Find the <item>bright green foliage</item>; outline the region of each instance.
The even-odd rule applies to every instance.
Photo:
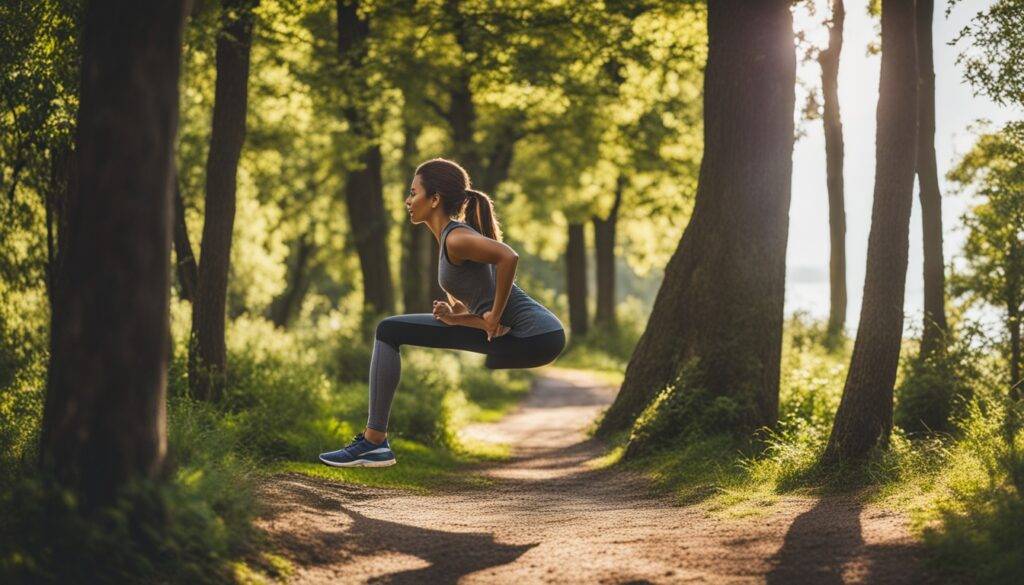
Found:
[[[958,424],[962,439],[948,450],[944,467],[934,478],[935,484],[932,489],[937,505],[918,512],[918,521],[923,527],[925,541],[932,549],[932,561],[941,571],[979,583],[1016,583],[1024,576],[1024,550],[1019,544],[1024,541],[1024,430],[1007,435],[1007,417],[1011,416],[1011,409],[1020,409],[1020,405],[1008,403],[998,398],[989,397],[971,402],[966,417]]]
[[[1024,13],[1024,0],[996,0],[975,14],[974,18],[959,32],[952,44],[959,44],[960,52],[957,57],[957,64],[963,67],[965,77],[974,87],[977,92],[984,94],[1003,105],[1024,104]],[[951,0],[949,11],[962,0]]]
[[[979,303],[994,307],[1003,315],[1004,328],[1009,339],[1015,329],[1019,332],[1022,307],[1024,303],[1024,163],[1024,126],[1012,124],[998,132],[982,135],[977,143],[949,173],[948,177],[971,191],[980,201],[962,218],[968,233],[962,254],[965,265],[955,271],[949,281],[953,295],[962,296],[968,304]]]
[[[973,394],[973,388],[980,380],[993,378],[995,365],[979,359],[981,347],[990,352],[992,347],[986,347],[987,339],[981,327],[970,323],[958,323],[948,333],[942,352],[936,352],[921,359],[906,359],[901,362],[901,381],[895,389],[896,401],[894,415],[895,424],[910,433],[948,433],[954,430]]]

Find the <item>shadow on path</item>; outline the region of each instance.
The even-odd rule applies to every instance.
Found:
[[[280,495],[291,501],[277,503],[301,506],[304,511],[318,514],[331,513],[341,520],[347,515],[353,522],[340,522],[337,530],[320,530],[298,535],[282,533],[274,538],[293,559],[303,566],[331,565],[343,561],[352,562],[362,557],[372,557],[389,552],[414,556],[428,563],[426,567],[406,570],[369,579],[369,583],[456,583],[462,576],[478,571],[511,563],[539,543],[516,545],[497,543],[493,534],[482,532],[452,532],[419,527],[385,520],[374,519],[347,507],[346,503],[304,481],[290,480],[286,493]]]
[[[927,575],[917,572],[919,547],[909,542],[883,545],[867,545],[862,534],[861,516],[864,505],[851,499],[826,497],[817,501],[813,508],[799,515],[790,526],[785,536],[783,545],[773,558],[774,568],[765,576],[768,585],[779,585],[795,583],[813,583],[823,585],[846,584],[847,578],[864,583],[933,583]]]

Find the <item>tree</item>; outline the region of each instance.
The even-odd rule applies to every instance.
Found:
[[[857,335],[842,398],[822,461],[827,464],[863,458],[875,445],[887,443],[892,428],[893,392],[901,343],[910,218],[916,162],[917,127],[917,83],[914,2],[909,0],[883,2],[881,17],[881,67],[876,136],[876,170],[871,228],[869,239],[863,301]]]
[[[83,20],[80,103],[75,140],[78,174],[68,199],[67,261],[60,265],[51,326],[51,351],[39,462],[64,485],[77,493],[87,508],[113,502],[121,488],[134,479],[155,477],[163,466],[166,447],[165,417],[172,196],[172,152],[177,125],[178,85],[185,2],[142,3],[125,1],[88,3]]]
[[[729,406],[728,430],[739,432],[774,423],[777,417],[786,248],[794,134],[795,60],[790,2],[778,1],[756,3],[714,0],[708,3],[708,55],[704,81],[704,153],[693,215],[668,266],[645,330],[629,362],[621,390],[597,429],[603,435],[628,428],[656,394],[671,386],[681,371],[694,362],[702,373],[700,387],[670,388],[671,399]],[[682,414],[680,425],[696,422],[701,413],[692,410]]]
[[[178,179],[175,174],[174,181],[174,215],[173,242],[175,254],[175,269],[181,297],[191,303],[195,302],[198,284],[198,268],[189,237],[185,215],[185,208]]]
[[[982,200],[963,216],[964,225],[968,228],[968,235],[963,249],[964,267],[951,277],[951,291],[958,296],[972,298],[1002,309],[1003,324],[1008,340],[1007,348],[1011,393],[1014,399],[1020,399],[1021,363],[1022,357],[1021,322],[1024,311],[1024,201],[1024,126],[1012,123],[998,132],[982,135],[976,144],[948,174],[949,179],[965,187],[971,187]]]
[[[939,188],[934,140],[935,128],[935,77],[933,60],[932,29],[933,0],[916,0],[916,32],[919,86],[918,103],[918,117],[917,174],[920,191],[919,198],[921,203],[924,262],[924,319],[920,353],[923,358],[942,347],[948,329],[945,308],[945,285],[941,206],[941,194]]]
[[[829,43],[827,48],[819,53],[818,59],[822,72],[823,109],[822,114],[825,141],[827,184],[829,207],[830,247],[830,309],[827,330],[829,340],[836,340],[844,329],[847,308],[846,259],[845,245],[846,229],[844,183],[843,171],[844,165],[844,147],[843,132],[838,95],[838,74],[843,42],[843,30],[845,19],[845,11],[843,0],[833,0],[831,22],[828,27],[829,33]]]
[[[615,183],[613,204],[606,218],[592,217],[595,240],[596,292],[596,309],[594,322],[608,330],[614,330],[616,326],[615,308],[616,304],[616,289],[615,250],[617,222],[626,182],[625,176],[620,174]]]
[[[364,69],[369,51],[370,21],[366,14],[360,14],[360,2],[356,0],[337,0],[337,13],[338,54],[343,73],[342,77],[352,95],[342,109],[350,134],[354,136],[355,166],[349,170],[344,189],[352,238],[359,257],[363,281],[365,317],[394,311],[394,289],[390,269],[387,236],[389,224],[383,201],[382,159],[377,128],[366,105],[370,98],[369,72]]]
[[[584,337],[588,333],[589,325],[587,281],[587,269],[584,224],[577,222],[569,222],[568,227],[568,238],[565,257],[566,265],[567,287],[570,322],[570,330],[574,336]]]
[[[189,383],[193,395],[200,399],[216,400],[223,390],[226,367],[225,313],[235,212],[238,164],[245,138],[248,92],[249,64],[252,39],[255,0],[224,0],[221,17],[221,30],[217,39],[216,58],[217,75],[211,136],[207,160],[205,214],[200,251],[197,294],[193,305],[192,340],[189,361]]]

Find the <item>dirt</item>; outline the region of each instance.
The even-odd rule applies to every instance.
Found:
[[[685,506],[653,491],[645,478],[616,469],[595,469],[586,463],[605,453],[604,445],[586,437],[585,429],[613,398],[616,390],[576,371],[548,369],[538,378],[523,405],[499,422],[474,426],[466,431],[472,437],[513,444],[513,459],[473,470],[496,480],[486,488],[463,488],[427,495],[333,483],[296,474],[277,475],[263,487],[262,496],[268,508],[261,521],[281,554],[295,562],[294,583],[771,583],[921,583],[934,581],[920,567],[921,551],[900,515],[847,498],[783,497],[755,517],[729,518],[700,504]]]

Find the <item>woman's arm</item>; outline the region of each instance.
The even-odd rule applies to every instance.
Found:
[[[460,301],[456,299],[450,294],[445,291],[445,293],[449,300],[449,303],[452,309],[452,314],[460,314],[469,313],[468,307]]]
[[[460,325],[488,331],[489,325],[485,319],[475,314],[469,312],[456,314],[442,310],[440,311],[435,311],[435,318],[449,325]],[[493,337],[499,337],[508,332],[510,328],[500,324]]]
[[[452,230],[447,236],[447,246],[448,256],[459,261],[469,260],[496,265],[496,286],[494,300],[487,321],[492,327],[496,328],[507,302],[515,275],[519,255],[509,246],[470,230]]]

